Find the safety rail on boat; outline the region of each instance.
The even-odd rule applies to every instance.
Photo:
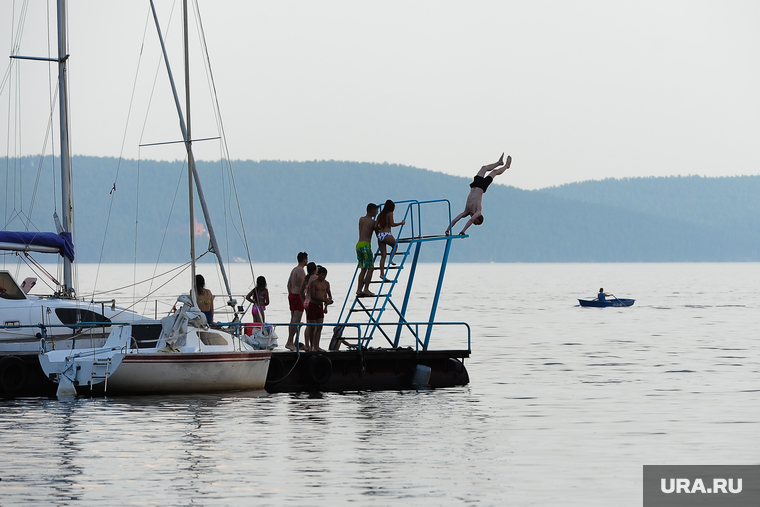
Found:
[[[388,328],[393,328],[397,336],[395,340],[391,340],[390,336],[383,331],[381,332],[392,348],[399,348],[399,335],[401,331],[398,327],[407,327],[411,332],[414,338],[416,351],[426,350],[425,343],[420,337],[419,328],[423,326],[465,326],[467,334],[467,350],[471,350],[471,329],[469,324],[465,322],[405,322],[401,324],[393,322],[373,323],[306,323],[302,322],[294,323],[265,323],[273,328],[282,327],[297,326],[299,333],[295,336],[300,336],[300,328],[305,327],[316,327],[320,326],[333,328],[333,333],[323,334],[321,339],[329,342],[337,329],[341,331],[340,338],[347,341],[356,340],[356,345],[351,345],[359,350],[369,348],[362,343],[362,329],[373,325],[379,329]],[[221,323],[219,327],[235,327],[235,335],[239,337],[240,329],[252,323],[241,323]],[[342,333],[347,328],[355,328],[357,333],[356,337],[345,337]]]
[[[85,330],[112,326],[117,327],[129,326],[135,324],[130,322],[109,322],[82,322],[67,324],[44,324],[40,323],[36,324],[10,324],[0,325],[0,329],[13,329],[36,328],[40,330],[39,336],[40,340],[40,353],[47,353],[47,330],[53,328],[64,328],[76,330],[77,329]],[[74,334],[71,336],[62,336],[56,341],[71,341],[72,345],[71,350],[74,350],[77,338],[82,334]]]

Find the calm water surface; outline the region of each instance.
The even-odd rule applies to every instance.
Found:
[[[221,395],[59,400],[34,398],[0,401],[0,504],[79,505],[129,504],[148,505],[388,505],[641,505],[641,477],[643,464],[757,464],[760,435],[760,364],[757,350],[760,264],[486,264],[449,266],[438,318],[472,324],[473,354],[467,365],[472,382],[466,387],[442,390],[332,394],[233,393]],[[267,314],[269,321],[287,321],[284,285],[290,265],[262,265],[255,273],[267,276],[273,303]],[[580,309],[578,297],[592,297],[600,285],[617,296],[637,298],[634,308]],[[136,273],[101,267],[98,285],[116,287],[154,269],[141,265]],[[354,267],[328,264],[334,295],[343,297]],[[425,293],[435,284],[436,267],[424,266],[416,284]],[[251,272],[234,267],[232,277],[245,293]],[[79,266],[82,287],[91,287],[96,268]],[[165,295],[183,291],[180,283],[162,288]],[[209,286],[220,288],[211,274]]]

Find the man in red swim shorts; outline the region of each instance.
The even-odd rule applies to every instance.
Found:
[[[303,283],[305,275],[304,268],[308,262],[308,254],[305,252],[300,252],[297,256],[298,265],[292,269],[287,283],[289,306],[291,313],[291,324],[295,324],[300,323],[304,310],[304,304]],[[297,342],[298,332],[300,326],[292,325],[289,328],[288,339],[285,348],[292,351],[297,350]]]
[[[325,313],[327,313],[327,306],[333,303],[329,282],[326,281],[327,269],[321,266],[317,270],[317,279],[310,282],[309,287],[309,293],[310,302],[307,311],[307,322],[311,324],[320,324],[314,326],[310,334],[310,340],[307,339],[306,350],[317,352],[325,351],[319,347],[319,342],[321,337],[322,325]]]

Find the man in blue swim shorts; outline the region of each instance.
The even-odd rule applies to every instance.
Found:
[[[378,206],[373,203],[369,203],[366,208],[367,214],[359,219],[359,240],[356,245],[356,254],[360,271],[357,283],[357,297],[376,296],[369,289],[372,277],[374,266],[374,255],[371,246],[371,241],[375,225],[375,217],[378,211]]]

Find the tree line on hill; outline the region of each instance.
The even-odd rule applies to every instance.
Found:
[[[484,200],[484,225],[468,229],[469,238],[453,241],[450,256],[452,262],[679,262],[760,261],[759,202],[760,176],[713,178],[683,177],[616,179],[584,182],[528,191],[497,183],[490,186]],[[251,257],[254,262],[294,262],[299,250],[328,262],[354,262],[354,246],[357,240],[357,223],[368,202],[437,201],[425,204],[416,223],[423,235],[442,235],[450,217],[460,212],[469,191],[470,179],[400,165],[329,161],[297,162],[273,161],[233,161],[234,183],[224,172],[219,162],[197,162],[223,256],[231,262]],[[73,158],[75,241],[78,262],[183,262],[189,258],[187,169],[184,163],[77,156]],[[60,208],[59,185],[50,178],[52,161],[25,157],[9,163],[3,176],[13,189],[0,196],[7,230],[23,230],[27,216],[31,230],[55,230],[51,213]],[[202,253],[207,247],[206,224],[196,204],[196,246]],[[444,241],[422,249],[422,261],[439,261]],[[397,206],[396,221],[403,219],[408,204]]]

